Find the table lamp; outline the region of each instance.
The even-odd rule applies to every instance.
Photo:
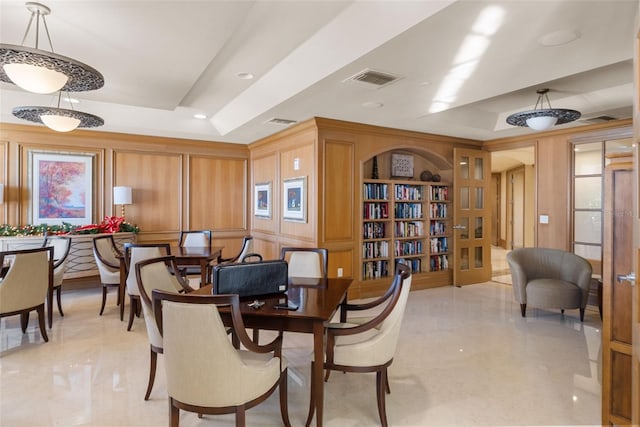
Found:
[[[123,186],[117,186],[113,188],[113,203],[117,205],[117,204],[121,204],[121,215],[124,219],[125,215],[125,205],[132,204],[132,191],[131,187]]]

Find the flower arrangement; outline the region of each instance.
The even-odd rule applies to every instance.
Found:
[[[0,236],[27,236],[42,235],[46,233],[58,235],[71,234],[92,234],[105,233],[128,232],[139,233],[139,226],[126,222],[124,217],[110,216],[106,216],[100,224],[91,224],[82,226],[78,226],[63,222],[61,225],[49,225],[45,224],[18,226],[13,226],[5,224],[0,226]]]

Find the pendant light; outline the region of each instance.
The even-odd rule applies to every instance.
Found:
[[[31,14],[21,45],[0,44],[0,81],[12,83],[27,91],[40,94],[53,93],[61,90],[74,92],[100,89],[104,84],[104,79],[101,73],[89,66],[71,58],[54,53],[45,17],[51,13],[50,9],[45,5],[34,2],[27,2],[26,6]],[[39,49],[40,20],[45,30],[51,51]],[[35,48],[31,48],[24,45],[32,25],[35,17]]]
[[[12,112],[15,117],[37,123],[42,123],[54,131],[63,132],[69,132],[79,127],[83,128],[98,127],[104,125],[104,120],[97,116],[79,111],[74,110],[72,104],[70,109],[60,108],[61,92],[58,95],[57,107],[29,106],[13,108]]]
[[[506,120],[509,125],[527,127],[538,131],[551,129],[553,126],[566,123],[577,120],[581,115],[579,111],[568,109],[557,109],[551,108],[550,102],[547,94],[550,90],[545,88],[537,90],[538,98],[533,110],[524,111],[510,115]],[[544,103],[545,99],[547,104],[548,108],[544,108]]]

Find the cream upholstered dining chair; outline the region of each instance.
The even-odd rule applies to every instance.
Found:
[[[211,247],[212,243],[212,234],[211,230],[184,230],[180,232],[179,241],[179,246],[184,247]]]
[[[220,255],[217,260],[218,264],[226,263],[230,263],[243,262],[245,257],[250,254],[252,249],[253,237],[249,235],[244,237],[239,251],[234,257],[225,258]]]
[[[397,264],[395,274],[389,290],[381,297],[373,302],[361,305],[347,304],[343,308],[350,310],[371,309],[377,305],[383,307],[379,313],[364,324],[336,323],[329,324],[326,336],[326,355],[324,363],[325,375],[325,381],[328,380],[330,371],[335,370],[346,372],[376,372],[376,390],[379,416],[382,426],[388,426],[386,411],[385,393],[390,393],[387,369],[392,363],[399,337],[401,324],[410,290],[412,277],[409,268],[402,264]],[[315,409],[315,397],[312,392],[309,413],[306,425],[310,425]],[[322,363],[315,361],[311,363]]]
[[[180,247],[206,247],[211,248],[212,244],[212,230],[181,230],[178,243]],[[179,265],[180,273],[185,276],[191,276],[191,279],[196,279],[200,280],[201,276],[201,271],[200,266],[188,265]],[[209,277],[209,271],[207,271],[207,277]],[[200,285],[204,287],[204,284]]]
[[[0,318],[13,315],[20,314],[22,332],[25,333],[28,325],[29,313],[35,310],[38,315],[40,332],[44,341],[48,342],[45,323],[45,312],[44,308],[48,293],[52,292],[53,280],[53,248],[49,247],[0,252],[0,267],[9,269],[0,281]]]
[[[245,411],[267,399],[279,387],[281,417],[285,426],[289,426],[287,402],[287,363],[282,354],[282,334],[278,335],[272,342],[264,345],[257,345],[247,336],[240,311],[238,294],[218,295],[179,295],[154,289],[152,296],[155,319],[163,339],[167,390],[169,397],[169,408],[170,426],[179,426],[179,409],[202,414],[216,414],[235,413],[236,426],[245,426]],[[218,310],[222,308],[229,310],[234,334],[245,349],[236,349],[229,337]]]
[[[526,305],[542,308],[551,308],[560,309],[563,314],[565,309],[579,309],[581,322],[583,321],[592,277],[592,266],[587,260],[573,253],[557,249],[533,247],[515,249],[508,253],[506,259],[512,275],[512,283],[515,300],[520,303],[522,317],[526,316]]]
[[[116,245],[113,237],[110,233],[109,235],[100,236],[93,238],[93,252],[96,264],[98,268],[102,285],[102,300],[99,314],[102,316],[107,298],[107,291],[108,287],[115,287],[118,289],[117,298],[117,305],[119,305],[121,300],[120,279],[120,259],[123,255]],[[122,319],[122,310],[121,312],[121,321]]]
[[[141,261],[147,259],[170,255],[170,246],[166,243],[125,243],[124,248],[124,253],[125,265],[127,270],[126,289],[129,296],[130,306],[129,318],[127,327],[127,331],[130,331],[134,320],[134,316],[139,316],[141,309],[140,294],[138,286],[135,269],[136,264]],[[121,319],[125,308],[121,307]]]
[[[281,252],[281,259],[288,261],[288,273],[289,277],[320,278],[327,278],[328,272],[328,250],[323,248],[282,247]]]
[[[171,273],[178,270],[175,257],[171,256],[165,256],[163,257],[146,259],[138,262],[135,266],[135,274],[140,294],[145,324],[150,345],[150,366],[148,386],[145,395],[144,400],[148,400],[154,384],[157,362],[157,353],[163,353],[163,344],[162,337],[157,327],[152,307],[151,295],[153,290],[157,289],[172,293],[189,292],[192,290],[185,281],[183,281],[181,276]]]
[[[61,303],[61,291],[64,273],[65,273],[71,246],[71,238],[67,236],[45,236],[42,247],[47,247],[49,246],[53,247],[53,289],[56,294],[56,299],[58,310],[61,316],[64,316]],[[52,326],[53,308],[48,306],[48,322],[50,329]]]

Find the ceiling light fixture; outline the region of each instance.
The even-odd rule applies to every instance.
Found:
[[[21,119],[37,123],[42,123],[54,131],[63,132],[68,132],[78,128],[83,128],[98,127],[104,125],[104,120],[97,116],[79,111],[71,109],[60,108],[61,91],[59,92],[57,107],[30,106],[16,107],[12,110],[13,115]]]
[[[76,92],[100,89],[104,84],[104,79],[101,73],[89,66],[71,58],[54,53],[52,44],[45,18],[51,11],[47,6],[34,2],[27,2],[26,6],[31,14],[21,45],[0,44],[0,81],[12,83],[27,91],[42,94],[53,93],[60,90]],[[49,43],[51,52],[39,48],[40,19],[42,21]],[[23,47],[35,17],[36,22],[35,27],[35,48]]]
[[[567,109],[557,109],[551,108],[550,102],[547,94],[550,90],[545,88],[537,90],[538,96],[534,109],[513,114],[507,117],[506,122],[511,125],[516,126],[529,127],[535,130],[547,130],[556,125],[562,124],[574,121],[581,117],[581,113],[575,110]],[[544,99],[549,107],[544,109]]]

